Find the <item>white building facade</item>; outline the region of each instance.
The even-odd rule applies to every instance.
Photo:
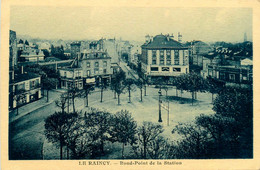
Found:
[[[142,46],[141,62],[141,66],[143,74],[144,77],[148,78],[148,81],[152,81],[158,77],[162,77],[167,80],[171,80],[173,78],[171,77],[180,76],[178,75],[189,73],[189,52],[187,47],[183,47],[182,44],[174,40],[169,37],[162,35],[157,35],[147,43],[143,45]]]

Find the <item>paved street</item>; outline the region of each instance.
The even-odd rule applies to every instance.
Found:
[[[49,91],[49,95],[51,103],[39,108],[35,110],[32,109],[37,108],[37,104],[42,103],[46,103],[46,99],[44,98],[36,102],[34,102],[24,106],[26,108],[20,108],[20,114],[18,115],[18,119],[13,118],[13,121],[9,125],[9,145],[10,159],[42,159],[42,149],[44,137],[44,122],[45,118],[54,113],[57,109],[55,105],[54,100],[58,98],[61,93],[59,92]],[[28,110],[34,110],[33,111],[28,114]]]
[[[44,119],[58,110],[54,102],[46,106],[37,109],[26,115],[21,117],[10,124],[10,151],[11,155],[10,159],[43,159],[42,150],[44,142],[46,142],[44,135]],[[132,94],[132,103],[128,103],[128,94],[126,93],[121,95],[120,99],[121,101],[121,105],[117,105],[117,100],[113,98],[113,92],[109,90],[104,91],[103,103],[100,103],[100,93],[98,87],[89,97],[89,106],[103,110],[107,110],[112,113],[125,109],[130,111],[135,119],[139,124],[145,121],[150,121],[154,123],[158,123],[158,89],[151,87],[147,87],[147,96],[143,96],[143,102],[140,102],[140,92],[137,88]],[[167,112],[163,110],[162,113],[163,125],[165,130],[163,135],[168,138],[177,139],[171,133],[172,128],[179,122],[188,122],[194,120],[195,117],[202,113],[209,114],[213,113],[212,108],[210,97],[210,94],[202,93],[204,94],[198,94],[199,103],[195,103],[192,107],[190,103],[182,104],[178,101],[170,101],[170,126],[167,126]],[[76,98],[76,110],[83,110],[83,112],[89,109],[84,106],[84,98]],[[50,97],[52,100],[59,97],[60,92],[51,92]],[[173,89],[168,92],[168,96],[175,95],[175,89]],[[191,97],[190,93],[183,93],[183,97],[187,98]],[[42,98],[41,102],[46,102]],[[164,90],[162,95],[165,95]],[[45,156],[47,159],[48,155]]]

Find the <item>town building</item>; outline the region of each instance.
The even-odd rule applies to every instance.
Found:
[[[191,51],[190,60],[190,64],[196,65],[200,67],[204,66],[203,65],[203,57],[207,55],[209,53],[213,51],[213,50],[207,43],[200,41],[192,41],[191,44],[191,48],[190,46]]]
[[[76,58],[78,54],[81,50],[81,43],[79,42],[74,42],[72,43],[71,44],[71,49],[70,53],[71,51],[71,56],[69,57],[73,58]]]
[[[211,77],[222,81],[226,83],[233,84],[252,84],[253,79],[252,74],[253,76],[252,68],[253,67],[249,65],[247,66],[242,66],[238,67],[234,66],[230,66],[208,65],[208,76],[212,76]]]
[[[151,38],[147,37],[146,43],[141,46],[142,50],[140,59],[141,61],[141,66],[143,77],[148,79],[149,82],[153,81],[159,77],[162,77],[167,80],[171,80],[174,76],[178,76],[182,74],[189,73],[189,52],[187,47],[185,47],[179,42],[173,39],[173,37],[168,35],[162,35],[162,34]]]
[[[16,66],[17,66],[18,61],[17,52],[18,51],[17,44],[16,32],[11,30],[9,32],[9,39],[10,37],[9,44],[9,68],[12,69]]]
[[[101,39],[97,41],[93,41],[89,43],[89,49],[94,50],[103,50],[104,48],[104,44],[103,39]]]
[[[21,54],[19,58],[20,61],[23,62],[35,62],[44,61],[44,56],[43,51],[42,51],[38,49],[30,48],[26,50],[21,52]]]
[[[21,73],[15,74],[14,71],[10,72],[9,91],[9,109],[15,109],[15,108],[37,100],[41,98],[41,76],[33,73],[23,73],[23,67]]]
[[[100,50],[101,51],[91,50],[84,50],[83,52],[79,53],[79,67],[81,67],[83,71],[83,77],[90,78],[95,78],[95,81],[97,85],[103,80],[109,83],[111,79],[112,72],[111,67],[111,58],[106,51]]]
[[[69,89],[73,87],[80,89],[83,89],[83,72],[82,68],[76,68],[64,67],[66,68],[61,68],[59,69],[61,84],[61,88],[64,89]]]

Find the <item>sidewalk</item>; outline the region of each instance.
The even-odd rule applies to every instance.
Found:
[[[58,89],[57,90],[53,90],[49,91],[49,102],[46,102],[46,98],[45,96],[38,100],[31,103],[29,103],[23,106],[18,109],[18,116],[17,114],[17,110],[15,109],[11,111],[9,111],[9,123],[11,123],[20,118],[38,109],[46,106],[49,105],[55,101],[55,100],[60,96],[56,94],[58,93],[62,93],[64,92]]]

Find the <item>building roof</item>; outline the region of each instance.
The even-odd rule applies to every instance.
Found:
[[[253,61],[251,59],[247,58],[243,60],[241,60],[241,65],[253,65]]]
[[[44,60],[47,62],[56,61],[61,61],[61,59],[54,57],[48,57]]]
[[[171,38],[161,34],[162,35],[158,35],[153,38],[153,40],[146,44],[144,44],[140,47],[145,48],[153,48],[151,49],[156,48],[175,48],[180,49],[178,48],[183,48],[187,49],[187,47],[185,47],[179,42],[175,40],[174,40]]]
[[[210,59],[214,59],[212,58],[216,57],[216,54],[214,53],[209,53],[203,56],[204,57]]]
[[[64,68],[60,68],[59,70],[72,71],[82,70],[82,68],[78,67],[62,67]]]
[[[28,72],[27,73],[21,74],[15,74],[13,82],[11,79],[12,84],[13,83],[16,83],[32,79],[40,77],[40,75],[34,73]]]

